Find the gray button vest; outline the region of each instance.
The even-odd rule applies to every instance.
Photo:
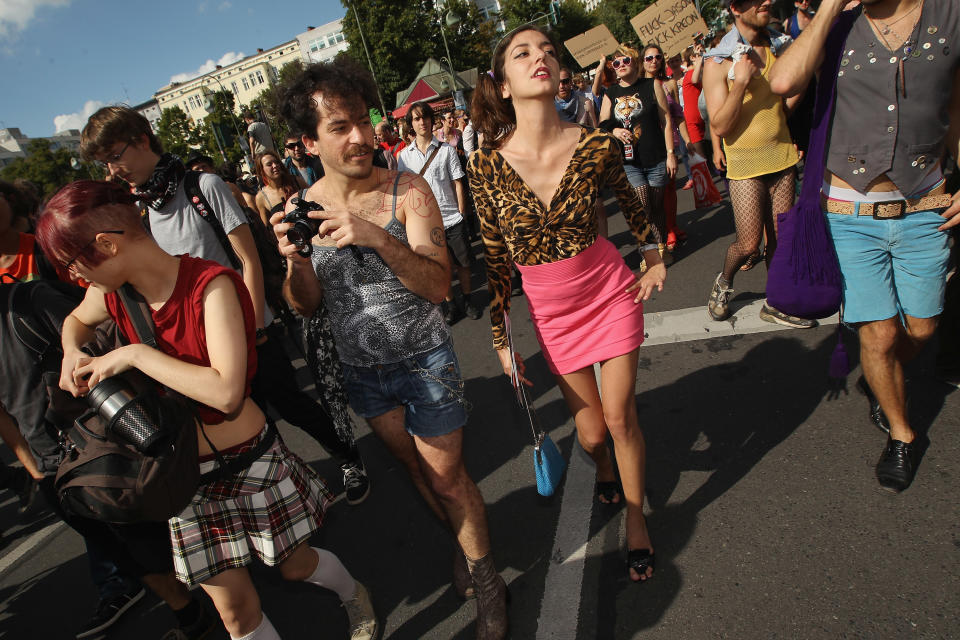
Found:
[[[960,64],[960,3],[956,0],[925,0],[919,21],[906,45],[891,52],[873,31],[865,14],[858,18],[846,41],[837,80],[837,98],[827,158],[827,169],[863,193],[871,181],[884,174],[907,196],[915,193],[934,163],[941,157],[949,124],[948,108],[956,72]],[[901,59],[903,63],[903,85],[900,76]]]

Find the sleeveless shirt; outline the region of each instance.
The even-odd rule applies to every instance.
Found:
[[[212,280],[221,275],[228,276],[236,289],[240,303],[246,339],[247,367],[245,382],[245,397],[250,395],[252,382],[257,366],[255,320],[252,302],[245,284],[237,272],[212,261],[182,255],[180,263],[176,284],[171,296],[160,309],[152,310],[151,314],[155,328],[155,336],[159,349],[168,355],[187,363],[206,367],[210,365],[204,321],[203,296],[206,288]],[[123,335],[131,343],[139,343],[135,328],[116,292],[106,293],[104,299],[109,315],[114,319]],[[206,424],[218,424],[224,421],[225,414],[208,406],[195,403],[197,416]]]
[[[632,164],[643,167],[652,167],[665,160],[667,155],[663,130],[660,122],[658,105],[654,87],[655,79],[640,77],[632,84],[626,87],[615,84],[609,87],[606,94],[611,103],[611,117],[617,121],[619,128],[624,128],[633,132],[635,136],[633,147],[633,160],[624,159],[624,164]]]
[[[443,319],[439,306],[411,292],[372,248],[360,247],[362,262],[356,259],[350,247],[320,246],[313,245],[312,261],[315,271],[324,288],[324,301],[329,313],[337,351],[342,362],[354,366],[369,366],[395,363],[430,350],[444,343],[449,337],[449,331]],[[393,188],[392,215],[384,230],[409,247],[405,227],[396,217],[398,172]]]
[[[837,93],[827,158],[827,169],[863,193],[871,181],[885,174],[905,196],[912,196],[922,186],[943,151],[949,124],[949,101],[960,59],[960,4],[955,0],[925,0],[917,23],[906,44],[890,52],[872,29],[866,16],[860,14],[846,40],[837,81]]]
[[[766,57],[765,64],[760,75],[752,77],[746,90],[737,123],[723,140],[727,164],[727,179],[747,179],[778,172],[793,166],[799,161],[786,121],[782,98],[771,91],[768,75],[776,59],[768,46],[764,49]],[[728,81],[728,85],[732,86],[733,81]]]

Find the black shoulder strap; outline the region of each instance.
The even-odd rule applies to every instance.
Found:
[[[236,255],[224,229],[218,218],[214,214],[212,208],[199,187],[199,180],[200,172],[194,171],[187,171],[184,176],[183,181],[184,190],[188,200],[194,209],[212,228],[217,238],[227,255],[231,266],[238,271],[242,270],[242,264]]]
[[[125,284],[116,291],[133,325],[140,342],[154,348],[159,349],[155,336],[154,327],[149,308],[144,299],[130,284]]]

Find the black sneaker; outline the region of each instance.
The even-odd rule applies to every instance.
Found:
[[[454,324],[456,320],[454,310],[454,304],[448,301],[444,300],[441,304],[441,309],[445,323],[448,325]]]
[[[342,466],[344,488],[348,504],[355,505],[362,503],[367,497],[370,491],[370,482],[363,466],[359,463],[347,463]]]
[[[465,313],[467,317],[474,320],[478,319],[482,317],[483,313],[482,309],[474,304],[472,301],[468,301],[465,306]]]
[[[187,626],[183,626],[172,629],[162,636],[160,640],[204,640],[211,636],[214,631],[220,627],[220,619],[211,615],[205,607],[202,607],[202,612],[198,620]]]
[[[101,600],[92,618],[77,633],[75,637],[79,640],[97,635],[117,622],[120,617],[145,595],[145,590],[141,585],[136,591],[111,598],[107,600]]]
[[[915,447],[915,442],[908,443],[888,437],[884,450],[876,467],[876,476],[881,487],[889,491],[898,493],[909,487],[914,477],[915,469],[914,451]]]
[[[807,329],[817,327],[819,322],[790,315],[778,310],[771,306],[765,303],[760,311],[759,316],[764,321],[798,329]]]
[[[872,391],[864,376],[860,376],[856,384],[857,388],[868,400],[870,406],[869,417],[872,424],[884,433],[889,434],[890,430],[889,423],[882,409],[878,400]]]

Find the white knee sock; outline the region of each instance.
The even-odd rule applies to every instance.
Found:
[[[318,565],[310,577],[304,581],[335,591],[342,601],[352,600],[356,593],[356,582],[335,554],[323,549],[311,548],[318,554]]]
[[[263,614],[262,620],[259,626],[250,633],[243,636],[230,636],[232,640],[281,640],[279,635],[265,614]]]

